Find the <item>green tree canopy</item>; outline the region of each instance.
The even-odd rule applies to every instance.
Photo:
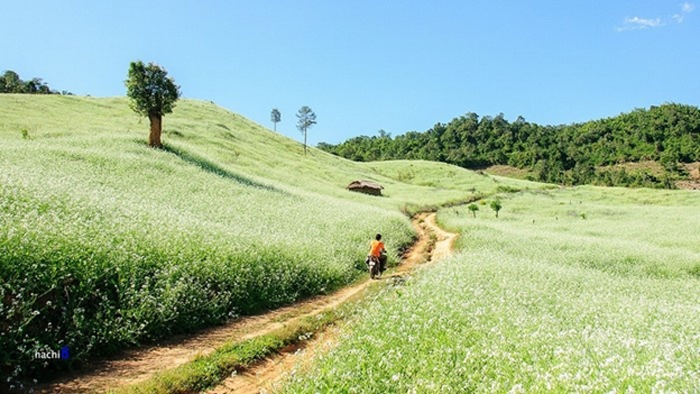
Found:
[[[22,80],[18,74],[11,70],[6,70],[0,77],[0,93],[31,94],[58,94],[59,92],[51,90],[49,86],[40,78],[33,78],[27,81]],[[68,92],[63,92],[63,94],[71,94]]]
[[[476,211],[480,210],[479,209],[478,205],[474,203],[473,203],[468,206],[468,210],[472,212],[474,218],[476,218]]]
[[[615,117],[574,124],[553,126],[530,123],[521,116],[511,123],[502,115],[481,117],[471,112],[456,118],[446,124],[438,123],[425,132],[411,131],[392,138],[359,136],[336,145],[326,144],[320,145],[324,150],[349,159],[361,161],[416,159],[441,161],[472,169],[480,169],[494,165],[506,165],[528,170],[534,180],[554,183],[673,187],[674,183],[668,181],[685,176],[678,163],[691,163],[700,161],[700,109],[694,106],[669,103],[647,109],[639,109]],[[659,162],[662,174],[637,170],[624,172],[620,164],[646,162]]]
[[[165,69],[153,63],[146,65],[140,60],[130,64],[127,80],[125,82],[130,107],[138,114],[149,118],[150,126],[149,145],[153,147],[161,147],[162,116],[172,112],[176,102],[181,95],[180,87],[176,85],[174,79],[168,76]]]
[[[496,199],[491,201],[490,206],[495,212],[496,213],[496,217],[498,217],[499,213],[499,212],[502,208],[502,204],[500,200]]]

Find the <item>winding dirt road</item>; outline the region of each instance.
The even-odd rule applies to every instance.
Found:
[[[193,359],[198,355],[207,355],[223,344],[233,339],[244,340],[266,334],[296,320],[321,313],[326,310],[337,307],[355,296],[359,297],[372,281],[368,279],[360,283],[341,289],[333,294],[314,297],[261,315],[245,317],[229,324],[201,331],[193,335],[176,338],[152,347],[124,352],[119,358],[96,362],[91,370],[80,375],[67,376],[50,384],[38,387],[35,393],[81,393],[104,392],[111,389],[144,381],[158,372],[179,366]],[[211,393],[257,393],[266,391],[274,382],[299,361],[298,355],[303,354],[306,360],[310,360],[315,352],[323,347],[318,343],[333,344],[334,327],[315,335],[313,340],[301,345],[305,350],[301,351],[300,347],[283,349],[278,356],[262,361],[240,374],[227,379]],[[435,213],[418,215],[413,222],[419,238],[402,262],[388,278],[401,276],[421,263],[437,261],[451,254],[453,243],[457,236],[440,229],[435,222]]]
[[[253,394],[273,392],[279,389],[285,378],[309,367],[316,356],[333,348],[336,342],[338,327],[332,326],[327,329],[314,335],[313,339],[284,349],[277,354],[262,361],[242,372],[234,374],[212,390],[206,394],[213,394],[248,393]],[[453,250],[453,244],[458,235],[447,232],[437,226],[435,213],[419,215],[413,223],[419,233],[419,240],[393,275],[388,278],[401,277],[402,273],[412,270],[418,264],[424,262],[428,264],[433,263],[450,256]],[[359,286],[366,287],[368,281]],[[436,236],[431,240],[431,234]]]

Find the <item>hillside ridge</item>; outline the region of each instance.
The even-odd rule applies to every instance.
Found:
[[[700,109],[694,106],[669,103],[647,109],[639,109],[610,118],[566,125],[550,126],[531,123],[520,117],[513,122],[508,122],[501,113],[495,117],[467,113],[445,124],[439,123],[425,132],[410,132],[393,138],[385,133],[372,137],[362,136],[353,138],[336,145],[321,143],[319,147],[336,155],[358,161],[371,161],[391,159],[423,159],[446,162],[470,169],[481,169],[491,166],[506,165],[530,172],[530,179],[545,182],[573,185],[586,184],[675,188],[678,182],[688,180],[687,164],[700,162]],[[617,164],[645,162],[657,162],[661,167],[661,174],[643,169],[629,170]]]

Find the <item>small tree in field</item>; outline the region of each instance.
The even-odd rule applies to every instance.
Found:
[[[496,216],[498,219],[498,214],[502,207],[500,200],[496,199],[497,200],[493,200],[490,204],[490,207],[496,212]]]
[[[276,124],[281,121],[281,113],[277,108],[273,108],[271,112],[271,121],[273,122],[274,126],[274,131],[276,131]]]
[[[167,76],[166,70],[153,63],[146,65],[141,61],[131,62],[128,73],[128,78],[125,82],[127,89],[127,95],[130,100],[130,106],[138,115],[148,116],[150,123],[149,146],[157,148],[161,147],[162,116],[172,112],[173,108],[181,93],[173,78]]]
[[[472,212],[474,218],[476,218],[476,211],[480,210],[479,209],[478,205],[473,203],[468,206],[468,210]]]
[[[298,119],[297,128],[303,133],[304,137],[304,153],[306,156],[307,146],[307,132],[309,128],[316,124],[316,116],[309,106],[302,106],[296,115]]]

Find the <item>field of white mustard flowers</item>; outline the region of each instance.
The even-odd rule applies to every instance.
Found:
[[[311,372],[293,377],[285,392],[414,393],[448,392],[505,393],[550,392],[572,393],[577,392],[631,393],[654,392],[694,392],[700,385],[700,246],[692,214],[700,205],[696,192],[582,188],[502,196],[503,209],[498,218],[483,204],[474,219],[464,206],[439,211],[440,224],[460,232],[457,255],[424,271],[404,287],[388,291],[346,328],[335,349],[319,359]]]

